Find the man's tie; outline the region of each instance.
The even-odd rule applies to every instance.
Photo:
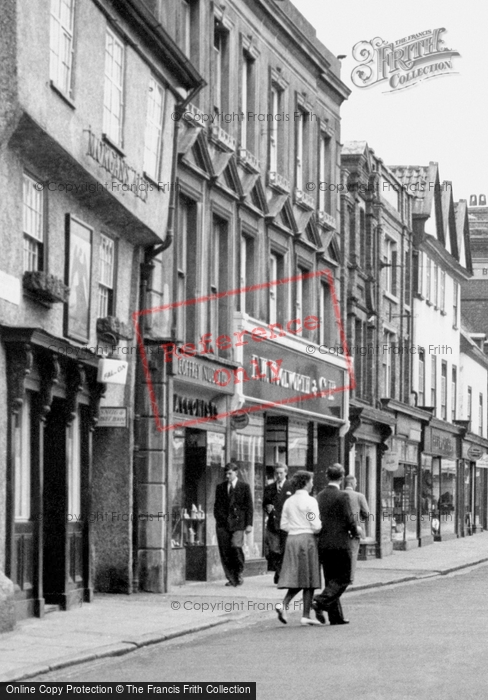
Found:
[[[281,489],[281,483],[277,483],[277,490],[278,494],[280,493]]]

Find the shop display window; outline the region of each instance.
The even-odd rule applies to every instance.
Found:
[[[249,424],[243,429],[232,431],[231,450],[231,458],[239,467],[238,477],[249,484],[253,493],[254,512],[253,531],[245,537],[244,552],[246,559],[254,559],[263,557],[263,529],[264,517],[262,505],[265,480],[264,449],[264,421],[263,416],[249,413]]]
[[[433,457],[423,454],[422,459],[421,484],[420,505],[420,524],[421,536],[425,537],[432,534],[432,521],[435,516],[433,488]]]

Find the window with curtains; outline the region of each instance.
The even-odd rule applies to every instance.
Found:
[[[419,350],[419,373],[418,380],[419,378],[418,391],[418,402],[420,406],[425,406],[425,351],[423,348]]]
[[[101,234],[100,239],[100,246],[99,250],[100,258],[99,304],[98,307],[98,317],[103,318],[115,315],[114,310],[114,281],[115,259],[115,245],[113,239]]]
[[[456,419],[457,387],[457,370],[456,366],[452,366],[452,371],[451,396],[451,423]]]
[[[67,96],[71,96],[72,88],[73,45],[74,13],[75,0],[51,0],[50,54],[50,78],[54,86]]]
[[[437,358],[434,354],[431,357],[431,406],[436,407],[437,405]]]
[[[113,144],[117,146],[122,146],[124,91],[124,72],[125,50],[123,42],[109,29],[107,29],[106,37],[105,60],[105,75],[104,98],[103,125],[103,131]]]
[[[447,420],[447,362],[442,361],[441,368],[441,416],[442,420]]]

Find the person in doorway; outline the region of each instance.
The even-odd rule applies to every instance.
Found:
[[[277,463],[274,468],[275,481],[265,487],[263,499],[263,509],[267,515],[266,530],[266,550],[268,565],[268,571],[274,571],[274,583],[277,584],[284,554],[287,533],[280,528],[280,523],[283,506],[286,500],[292,493],[291,483],[287,479],[287,475],[288,469],[286,464]]]
[[[343,466],[337,463],[327,468],[328,486],[319,493],[317,498],[322,527],[319,537],[319,559],[323,570],[325,581],[325,586],[322,592],[315,597],[312,606],[315,612],[317,620],[323,624],[326,622],[324,612],[327,611],[330,625],[341,625],[350,623],[344,617],[340,601],[340,597],[353,580],[356,560],[359,547],[360,530],[352,511],[349,494],[341,490],[344,471]]]
[[[360,525],[361,530],[360,535],[364,536],[366,532],[365,526],[360,524],[368,521],[370,513],[368,504],[365,496],[360,492],[356,491],[357,483],[356,477],[352,475],[347,475],[345,478],[345,490],[349,496],[354,517],[357,525]]]
[[[313,487],[313,473],[300,470],[295,473],[291,480],[291,485],[295,489],[295,493],[285,501],[281,518],[281,528],[288,533],[286,541],[284,557],[277,587],[288,589],[282,603],[277,604],[275,608],[280,622],[287,625],[287,610],[292,599],[302,590],[303,594],[303,608],[301,620],[301,625],[310,626],[322,624],[317,620],[310,618],[310,613],[314,590],[320,586],[320,574],[316,539],[315,534],[320,531],[321,525],[317,502],[310,494]]]
[[[245,559],[243,550],[244,536],[252,531],[253,515],[253,504],[250,486],[237,478],[237,464],[230,462],[224,468],[225,481],[217,485],[215,497],[214,512],[218,545],[222,566],[228,582],[224,585],[231,586],[242,585]]]

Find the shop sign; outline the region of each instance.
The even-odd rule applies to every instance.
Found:
[[[120,384],[125,385],[127,378],[128,363],[124,361],[112,359],[100,359],[98,367],[98,373],[97,380],[102,383]]]
[[[428,449],[428,445],[426,445],[426,449],[433,454],[448,457],[455,454],[455,442],[453,438],[445,433],[431,429],[430,436],[431,438],[430,443],[430,450]]]
[[[226,386],[226,378],[228,370],[220,365],[204,359],[195,357],[188,358],[172,356],[172,372],[176,379],[212,389],[230,395],[234,394],[234,386],[231,384]]]
[[[212,418],[216,417],[218,414],[218,409],[215,403],[201,399],[184,397],[174,393],[173,404],[173,412],[190,416]]]
[[[249,416],[246,412],[242,414],[232,415],[230,423],[233,430],[240,430],[244,429],[248,426],[249,422]]]
[[[242,390],[246,398],[257,399],[272,403],[290,405],[290,409],[296,408],[313,413],[343,418],[344,389],[346,378],[346,371],[324,361],[315,360],[304,353],[264,340],[261,342],[260,355],[255,355],[251,346],[245,346],[243,354],[243,383]],[[319,396],[320,392],[329,392],[323,396]]]
[[[127,427],[127,408],[113,407],[101,407],[99,411],[99,417],[97,427],[110,427],[123,428]]]
[[[383,466],[386,471],[393,472],[398,470],[399,464],[399,453],[393,453],[385,452],[383,459]]]
[[[482,447],[477,445],[470,445],[469,449],[467,451],[467,455],[470,460],[475,461],[481,458],[483,454],[484,451]]]

